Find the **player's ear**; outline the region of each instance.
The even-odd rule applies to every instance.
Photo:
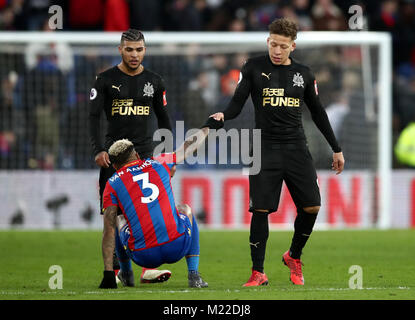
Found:
[[[140,157],[138,153],[136,151],[135,154],[138,160],[139,158],[140,160]]]
[[[294,41],[291,46],[291,52],[295,50],[296,48],[296,44]]]

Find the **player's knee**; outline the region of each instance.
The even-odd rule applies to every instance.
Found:
[[[318,214],[319,210],[320,210],[320,206],[311,206],[309,207],[304,207],[303,210],[307,213],[314,214]]]

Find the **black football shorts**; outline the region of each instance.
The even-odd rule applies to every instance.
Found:
[[[261,152],[261,169],[258,175],[249,175],[250,203],[250,211],[257,209],[267,210],[271,213],[277,211],[281,193],[283,181],[284,181],[297,208],[302,208],[312,206],[320,206],[321,200],[317,176],[312,157],[305,142],[296,144],[276,144],[263,146]]]

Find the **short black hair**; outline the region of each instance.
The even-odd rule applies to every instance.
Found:
[[[142,32],[139,30],[130,28],[126,31],[122,33],[121,39],[121,43],[124,41],[138,41],[143,40],[144,43],[145,41],[144,36]]]

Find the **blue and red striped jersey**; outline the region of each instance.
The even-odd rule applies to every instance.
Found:
[[[116,206],[120,208],[128,224],[130,232],[130,237],[128,245],[130,250],[134,251],[141,250],[161,245],[176,239],[184,233],[184,229],[183,224],[178,223],[180,218],[176,207],[171,184],[170,170],[176,164],[176,153],[162,154],[155,158],[151,158],[130,162],[119,170],[108,180],[104,191],[103,200],[103,207],[104,209],[110,206]]]

